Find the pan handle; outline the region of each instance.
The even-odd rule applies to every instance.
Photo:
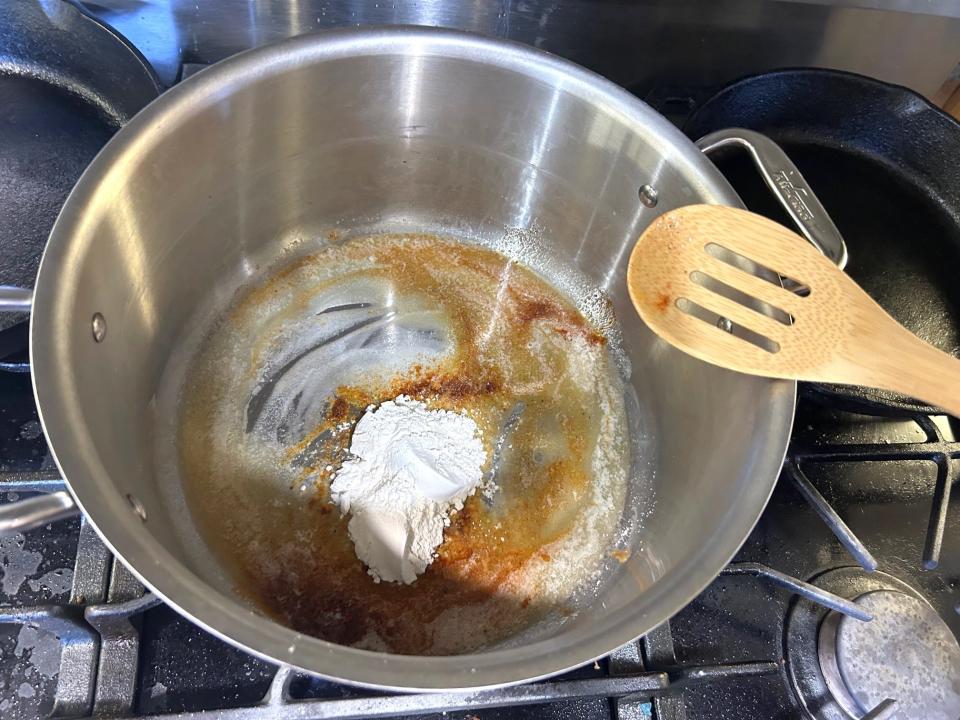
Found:
[[[806,239],[841,269],[845,267],[848,257],[845,242],[824,208],[794,164],[777,144],[764,135],[744,128],[728,128],[711,133],[699,139],[696,144],[707,155],[720,148],[737,146],[747,150],[764,180]]]
[[[71,495],[65,491],[58,491],[6,504],[0,505],[0,537],[27,531],[55,521],[76,515],[79,511]]]
[[[31,311],[34,293],[32,289],[14,286],[0,285],[0,313],[27,313]],[[0,360],[0,371],[16,373],[29,373],[31,369],[29,362],[13,362]]]
[[[33,297],[33,290],[28,288],[23,288],[15,286],[0,285],[0,312],[30,312],[32,307]]]

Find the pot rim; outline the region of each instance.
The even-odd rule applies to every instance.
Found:
[[[170,119],[192,107],[213,103],[243,77],[269,75],[306,64],[359,55],[425,54],[464,58],[550,81],[620,116],[628,126],[641,127],[662,142],[663,154],[699,179],[702,201],[741,206],[739,199],[722,175],[691,141],[654,110],[615,84],[573,63],[534,48],[457,31],[417,27],[340,29],[296,38],[240,53],[178,84],[137,114],[97,155],[71,193],[53,229],[39,268],[29,337],[34,391],[40,417],[54,458],[80,508],[108,546],[144,584],[182,614],[216,636],[269,661],[282,663],[333,680],[380,689],[409,691],[468,690],[501,687],[548,677],[590,662],[658,626],[699,594],[732,558],[755,525],[775,485],[788,444],[796,399],[795,382],[769,380],[767,404],[772,448],[751,462],[759,490],[749,502],[734,502],[717,522],[725,531],[722,541],[710,544],[647,590],[644,610],[624,606],[589,628],[563,634],[563,644],[550,638],[511,648],[457,656],[426,657],[397,655],[357,649],[302,635],[261,615],[209,586],[146,532],[121,492],[104,492],[112,485],[85,426],[68,359],[68,343],[57,340],[62,328],[75,321],[63,276],[89,223],[87,210],[100,185],[123,174],[125,162],[164,133]]]

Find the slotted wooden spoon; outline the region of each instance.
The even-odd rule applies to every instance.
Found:
[[[638,313],[659,336],[680,349],[707,362],[744,373],[779,378],[867,386],[903,393],[944,409],[960,418],[960,361],[915,337],[882,309],[858,285],[802,237],[775,222],[744,210],[720,206],[692,205],[663,214],[642,234],[631,254],[627,274],[629,294]]]

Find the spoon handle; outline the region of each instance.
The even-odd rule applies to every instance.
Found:
[[[922,400],[927,403],[942,408],[955,417],[960,419],[960,360],[936,348],[917,337],[895,322],[896,332],[882,332],[882,345],[875,342],[858,357],[863,384],[887,389]],[[880,340],[880,334],[873,339]]]

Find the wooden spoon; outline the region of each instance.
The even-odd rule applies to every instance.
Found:
[[[663,214],[642,234],[631,254],[627,273],[628,289],[635,308],[646,323],[667,342],[704,361],[744,373],[770,377],[867,386],[903,393],[940,407],[960,418],[960,361],[930,346],[902,327],[845,274],[802,237],[774,222],[744,210],[720,206],[692,205]]]

